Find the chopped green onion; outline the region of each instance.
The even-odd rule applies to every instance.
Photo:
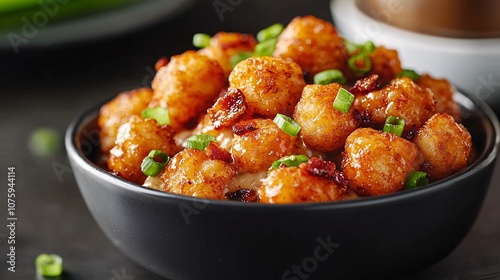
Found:
[[[276,38],[280,35],[284,28],[284,26],[280,23],[276,23],[262,30],[257,33],[257,38],[258,42],[263,42],[269,39]]]
[[[170,124],[170,120],[168,112],[166,108],[160,107],[156,107],[152,108],[147,108],[143,110],[142,110],[141,114],[143,118],[152,118],[156,120],[158,124],[162,125],[166,124]]]
[[[411,79],[415,82],[420,78],[420,75],[416,72],[414,70],[408,69],[404,69],[396,75],[399,79],[400,78],[404,76],[407,77]]]
[[[261,56],[272,56],[273,53],[275,49],[277,43],[277,39],[276,38],[272,38],[265,41],[258,43],[255,47],[253,55],[254,56],[260,57]]]
[[[405,120],[402,118],[392,116],[388,116],[386,120],[383,128],[383,132],[385,132],[397,135],[397,136],[401,137],[402,134],[404,130],[405,124]]]
[[[347,113],[349,110],[354,100],[354,95],[347,90],[343,88],[340,88],[334,101],[333,106],[336,109],[342,112],[343,113]]]
[[[58,151],[60,146],[60,142],[59,133],[55,129],[47,127],[40,127],[32,132],[29,138],[28,147],[31,152],[35,155],[41,157],[48,157],[54,155]]]
[[[201,134],[199,135],[194,135],[187,138],[186,143],[187,148],[192,149],[197,149],[201,151],[205,150],[205,149],[210,143],[211,142],[216,141],[216,137],[206,134]]]
[[[299,166],[301,163],[310,161],[308,157],[304,155],[289,155],[291,156],[286,156],[281,158],[277,160],[272,163],[271,169],[276,169],[280,167],[283,164],[288,167],[295,166]]]
[[[63,262],[61,257],[55,254],[41,254],[36,257],[35,261],[36,269],[38,274],[44,277],[56,277],[61,275],[63,270]]]
[[[353,53],[359,49],[358,45],[344,38],[343,37],[345,48],[346,46],[347,51],[349,54]]]
[[[330,84],[336,82],[342,84],[346,83],[346,79],[341,71],[337,69],[329,69],[331,70],[326,70],[318,73],[315,75],[313,79],[315,84],[319,84],[323,85]]]
[[[230,57],[230,59],[231,67],[233,68],[240,62],[250,57],[252,57],[252,54],[250,53],[238,53]]]
[[[362,45],[360,45],[361,49],[368,54],[373,53],[376,49],[376,48],[375,44],[371,41],[367,41]]]
[[[202,33],[198,33],[193,36],[193,44],[195,47],[202,48],[206,47],[210,45],[210,42],[211,36],[207,34]]]
[[[371,69],[371,61],[367,54],[365,52],[361,52],[349,58],[348,63],[349,67],[357,74],[364,74],[368,73]],[[361,59],[361,63],[363,63],[364,67],[357,67]]]
[[[288,134],[292,136],[297,136],[301,128],[299,124],[297,123],[291,118],[285,115],[281,114],[278,113],[273,120],[276,125],[283,131]]]
[[[426,172],[418,171],[412,171],[407,177],[404,184],[406,189],[415,189],[415,188],[427,185],[429,182]]]
[[[143,160],[141,165],[141,169],[144,174],[151,177],[155,176],[160,173],[170,160],[169,156],[163,152],[159,150],[152,150]]]

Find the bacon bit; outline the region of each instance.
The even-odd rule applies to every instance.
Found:
[[[166,57],[161,57],[155,64],[155,69],[157,73],[160,69],[161,68],[167,65],[169,61],[168,60]]]
[[[315,157],[313,157],[304,165],[300,165],[311,175],[321,177],[328,180],[333,181],[343,192],[347,191],[348,181],[345,177],[343,173],[336,169],[335,163],[327,161],[325,161]]]
[[[251,119],[250,121],[246,121],[235,124],[232,128],[233,133],[239,136],[241,136],[247,133],[258,129],[255,124]]]
[[[228,163],[232,163],[233,161],[231,154],[227,151],[223,149],[217,144],[213,142],[212,142],[206,147],[205,151],[209,159],[214,160],[218,160],[223,161]]]
[[[244,202],[257,202],[259,201],[259,197],[257,193],[254,189],[240,189],[230,193],[226,193],[226,197],[230,200]]]
[[[356,95],[359,94],[366,94],[377,89],[379,86],[377,80],[378,80],[378,76],[377,74],[373,74],[369,76],[358,80],[357,80],[353,87],[349,90],[352,93]]]
[[[244,94],[238,89],[229,87],[225,95],[217,99],[217,100],[213,106],[207,110],[209,116],[214,125],[215,129],[219,129],[230,126],[233,123],[246,111],[247,107]]]

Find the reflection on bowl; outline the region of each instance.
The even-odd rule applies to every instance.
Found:
[[[98,107],[76,118],[67,130],[65,144],[77,183],[90,212],[109,239],[128,256],[147,269],[171,279],[369,279],[413,272],[424,268],[444,258],[461,242],[475,220],[489,185],[498,149],[500,131],[497,118],[485,103],[474,97],[457,93],[456,97],[463,110],[464,124],[470,131],[478,154],[477,160],[469,167],[445,180],[417,189],[384,196],[339,202],[280,205],[271,205],[208,200],[160,192],[134,184],[112,175],[94,163],[99,150],[97,122]]]
[[[378,6],[379,10],[373,10],[370,14],[381,15],[384,21],[378,21],[360,10],[353,0],[331,0],[331,6],[332,16],[339,33],[348,39],[357,42],[372,40],[376,45],[380,44],[390,48],[397,49],[401,60],[405,63],[404,67],[411,68],[419,72],[426,72],[436,77],[448,77],[453,84],[483,100],[496,109],[500,107],[500,38],[475,38],[465,39],[434,36],[398,28],[388,24],[396,19],[405,9],[405,5],[410,5],[408,1],[386,1],[392,5]]]

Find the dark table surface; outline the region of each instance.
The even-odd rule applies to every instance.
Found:
[[[262,28],[276,22],[286,23],[296,15],[312,14],[331,21],[328,1],[283,0],[275,1],[221,1],[219,2],[238,4],[223,14],[223,21],[218,15],[213,4],[218,1],[204,1],[172,18],[126,33],[74,44],[58,45],[47,47],[31,47],[28,42],[17,54],[10,48],[0,49],[0,157],[1,165],[0,210],[2,223],[7,224],[7,168],[13,165],[16,169],[16,225],[15,234],[16,273],[7,271],[8,236],[10,232],[6,226],[0,226],[0,279],[36,279],[34,258],[42,252],[57,253],[63,257],[65,270],[62,279],[162,279],[133,262],[115,248],[100,230],[90,215],[79,193],[63,147],[52,157],[38,157],[29,152],[27,144],[31,131],[43,125],[59,131],[61,140],[70,120],[84,110],[106,100],[124,90],[146,86],[151,82],[154,64],[159,57],[177,54],[191,47],[191,38],[194,33],[201,32],[212,34],[221,30],[255,33]],[[405,279],[429,279],[444,280],[467,279],[500,279],[500,164],[493,178],[489,192],[476,222],[467,236],[454,252],[438,263],[415,275],[408,275]]]

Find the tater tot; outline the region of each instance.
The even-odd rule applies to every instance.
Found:
[[[373,53],[372,52],[369,56],[372,66],[370,74],[375,74],[379,76],[378,82],[382,85],[388,83],[395,78],[397,74],[403,70],[399,59],[398,52],[395,50],[388,49],[382,46],[378,46]]]
[[[262,181],[262,185],[259,190],[260,200],[263,203],[275,204],[307,202],[321,202],[341,200],[345,187],[338,178],[342,177],[341,173],[336,169],[334,163],[323,161],[314,157],[311,162],[303,163],[298,167],[282,167],[272,170],[266,178]],[[321,176],[322,173],[331,174],[330,178],[327,176]],[[319,167],[322,172],[317,172]]]
[[[253,58],[249,58],[237,64],[229,77],[230,87],[236,88],[243,92],[249,113],[259,115],[270,118],[274,118],[277,113],[291,115],[296,104],[299,100],[305,83],[302,72],[299,66],[295,63],[272,57],[257,57]]]
[[[235,174],[235,170],[233,165],[227,161],[226,157],[230,157],[229,153],[217,146],[217,144],[212,143],[203,151],[192,149],[185,149],[175,155],[159,177],[163,180],[162,191],[196,197],[211,199],[226,199],[225,195],[226,189],[228,184]],[[219,153],[225,154],[223,157],[213,155]]]
[[[423,88],[429,88],[433,92],[436,102],[436,113],[446,113],[454,117],[457,122],[461,122],[461,117],[460,108],[458,104],[453,100],[453,95],[455,91],[454,87],[448,80],[444,79],[437,79],[427,74],[423,74],[418,80],[416,84]]]
[[[186,124],[207,111],[225,85],[225,79],[223,71],[218,63],[204,55],[199,54],[193,51],[188,51],[180,55],[173,56],[169,63],[158,71],[152,83],[154,94],[150,107],[162,106],[168,109],[172,127],[178,131],[182,130]]]
[[[428,173],[428,176],[431,181],[435,181],[444,178],[461,170],[467,166],[468,160],[471,154],[472,146],[472,141],[471,136],[468,131],[463,125],[456,123],[451,115],[437,113],[428,120],[422,127],[418,129],[413,141],[418,146],[426,162],[422,165],[422,170]]]
[[[313,16],[307,16],[303,17],[296,17],[288,24],[279,37],[273,56],[298,63],[304,72],[307,73],[311,80],[315,74],[324,70],[333,69],[341,69],[346,62],[347,52],[344,45],[343,40],[337,33],[335,27],[330,23]]]
[[[348,113],[343,113],[333,107],[333,104],[338,92],[342,87],[336,83],[326,85],[307,85],[303,91],[302,96],[295,109],[293,116],[294,119],[301,127],[300,135],[305,143],[310,147],[318,151],[327,152],[336,150],[342,148],[348,135],[358,127],[360,121],[355,116],[355,111],[352,105]]]
[[[120,177],[138,184],[142,184],[147,177],[141,170],[141,164],[144,158],[149,154],[151,150],[160,150],[171,157],[181,149],[176,144],[174,138],[175,132],[172,127],[165,125],[159,126],[155,119],[146,119],[136,116],[132,116],[129,121],[120,126],[115,143],[115,146],[110,150],[109,157],[107,161],[108,167],[112,172],[116,172]]]
[[[405,126],[404,131],[408,132],[419,127],[435,113],[435,102],[433,94],[431,90],[421,88],[410,79],[406,77],[393,79],[390,84],[380,90],[376,90],[358,98],[355,103],[355,106],[362,115],[370,120],[377,127],[382,127],[388,116],[399,117],[405,119]]]
[[[140,116],[143,109],[147,107],[153,95],[153,91],[148,88],[141,88],[139,89],[123,92],[119,94],[101,107],[98,119],[98,125],[100,129],[101,145],[101,149],[106,155],[114,145],[119,127],[129,119],[131,115],[136,115]]]
[[[404,183],[408,174],[413,170],[419,170],[420,165],[423,163],[423,158],[415,144],[405,139],[389,133],[381,132],[371,128],[359,128],[349,135],[346,141],[342,161],[342,169],[349,183],[350,188],[358,194],[362,196],[372,196],[392,193],[404,189]]]
[[[263,171],[267,170],[273,162],[284,156],[297,154],[301,147],[297,137],[291,136],[284,132],[270,119],[253,119],[237,123],[233,127],[234,137],[232,141],[231,153],[239,173]]]
[[[217,61],[221,66],[227,79],[233,68],[231,64],[231,57],[239,53],[253,53],[255,47],[257,42],[252,34],[233,33],[223,32],[219,32],[211,38],[209,46],[198,51],[199,53],[207,56]]]

